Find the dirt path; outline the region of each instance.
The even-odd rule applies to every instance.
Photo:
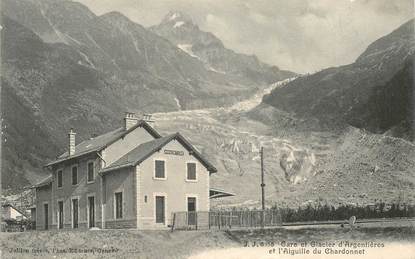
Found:
[[[97,231],[37,231],[17,233],[2,233],[0,238],[1,244],[1,254],[0,258],[152,258],[186,258],[192,254],[196,254],[203,251],[225,247],[233,247],[238,244],[229,238],[227,234],[223,232],[213,232],[191,231],[184,232],[154,231],[122,230],[101,230]]]
[[[291,229],[287,228],[259,230],[234,230],[230,232],[220,231],[162,231],[117,230],[81,231],[37,231],[17,233],[4,233],[0,236],[1,252],[1,258],[155,258],[188,258],[192,259],[207,258],[233,258],[237,259],[252,258],[292,258],[292,254],[278,254],[278,248],[287,248],[287,244],[308,242],[307,248],[312,247],[312,242],[322,244],[333,241],[337,244],[342,241],[357,242],[366,246],[369,242],[383,244],[381,248],[375,249],[364,247],[367,254],[376,259],[391,258],[399,251],[400,258],[414,259],[408,255],[415,255],[415,228],[396,225],[394,227],[382,226],[378,224],[353,230],[348,229],[324,227],[316,228]],[[322,248],[323,254],[310,258],[327,258]],[[305,258],[305,255],[297,254],[295,258]],[[275,248],[276,252],[270,254],[270,250]],[[356,258],[349,254],[347,258]]]

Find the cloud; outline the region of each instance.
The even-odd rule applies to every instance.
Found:
[[[88,6],[93,11],[98,14],[116,10],[124,14],[134,21],[146,26],[150,26],[159,23],[167,12],[174,10],[179,10],[189,14],[202,29],[213,33],[222,40],[227,47],[239,52],[256,55],[265,62],[287,69],[299,72],[311,72],[331,66],[336,66],[353,62],[371,42],[388,33],[414,16],[413,0],[288,0],[228,0],[224,1],[214,0],[98,0],[78,0]]]

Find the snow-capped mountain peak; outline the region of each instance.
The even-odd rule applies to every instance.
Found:
[[[162,23],[163,24],[172,26],[175,28],[180,27],[185,24],[193,24],[192,18],[188,15],[182,12],[176,11],[172,12],[170,12],[163,18]]]
[[[171,14],[169,18],[170,21],[175,20],[177,18],[181,17],[181,14],[176,12],[172,14]]]
[[[184,25],[186,23],[183,21],[177,21],[174,25],[173,27],[176,28],[178,28]]]

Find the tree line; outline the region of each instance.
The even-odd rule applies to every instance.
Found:
[[[389,203],[379,202],[379,203],[363,206],[344,204],[335,207],[335,206],[326,204],[324,205],[314,205],[309,204],[306,206],[296,208],[280,207],[274,205],[270,210],[278,210],[281,217],[282,222],[317,221],[340,220],[348,219],[352,216],[355,216],[359,219],[389,218],[402,217],[415,217],[415,205],[404,204],[400,203]]]

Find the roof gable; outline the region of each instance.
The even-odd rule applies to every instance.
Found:
[[[140,120],[134,126],[127,130],[124,130],[124,128],[119,128],[115,130],[106,133],[90,139],[84,141],[75,146],[75,154],[71,156],[66,152],[59,156],[56,160],[49,163],[46,166],[54,165],[65,161],[71,159],[83,156],[84,155],[89,154],[93,152],[97,152],[107,147],[121,138],[125,137],[125,136],[139,127],[143,128],[151,135],[156,139],[162,136],[144,120]]]
[[[107,167],[101,170],[102,174],[103,173],[130,166],[135,166],[139,164],[173,140],[177,140],[182,145],[196,158],[207,168],[210,173],[214,173],[218,170],[198,152],[180,133],[175,133],[152,141],[141,144],[131,151]]]

